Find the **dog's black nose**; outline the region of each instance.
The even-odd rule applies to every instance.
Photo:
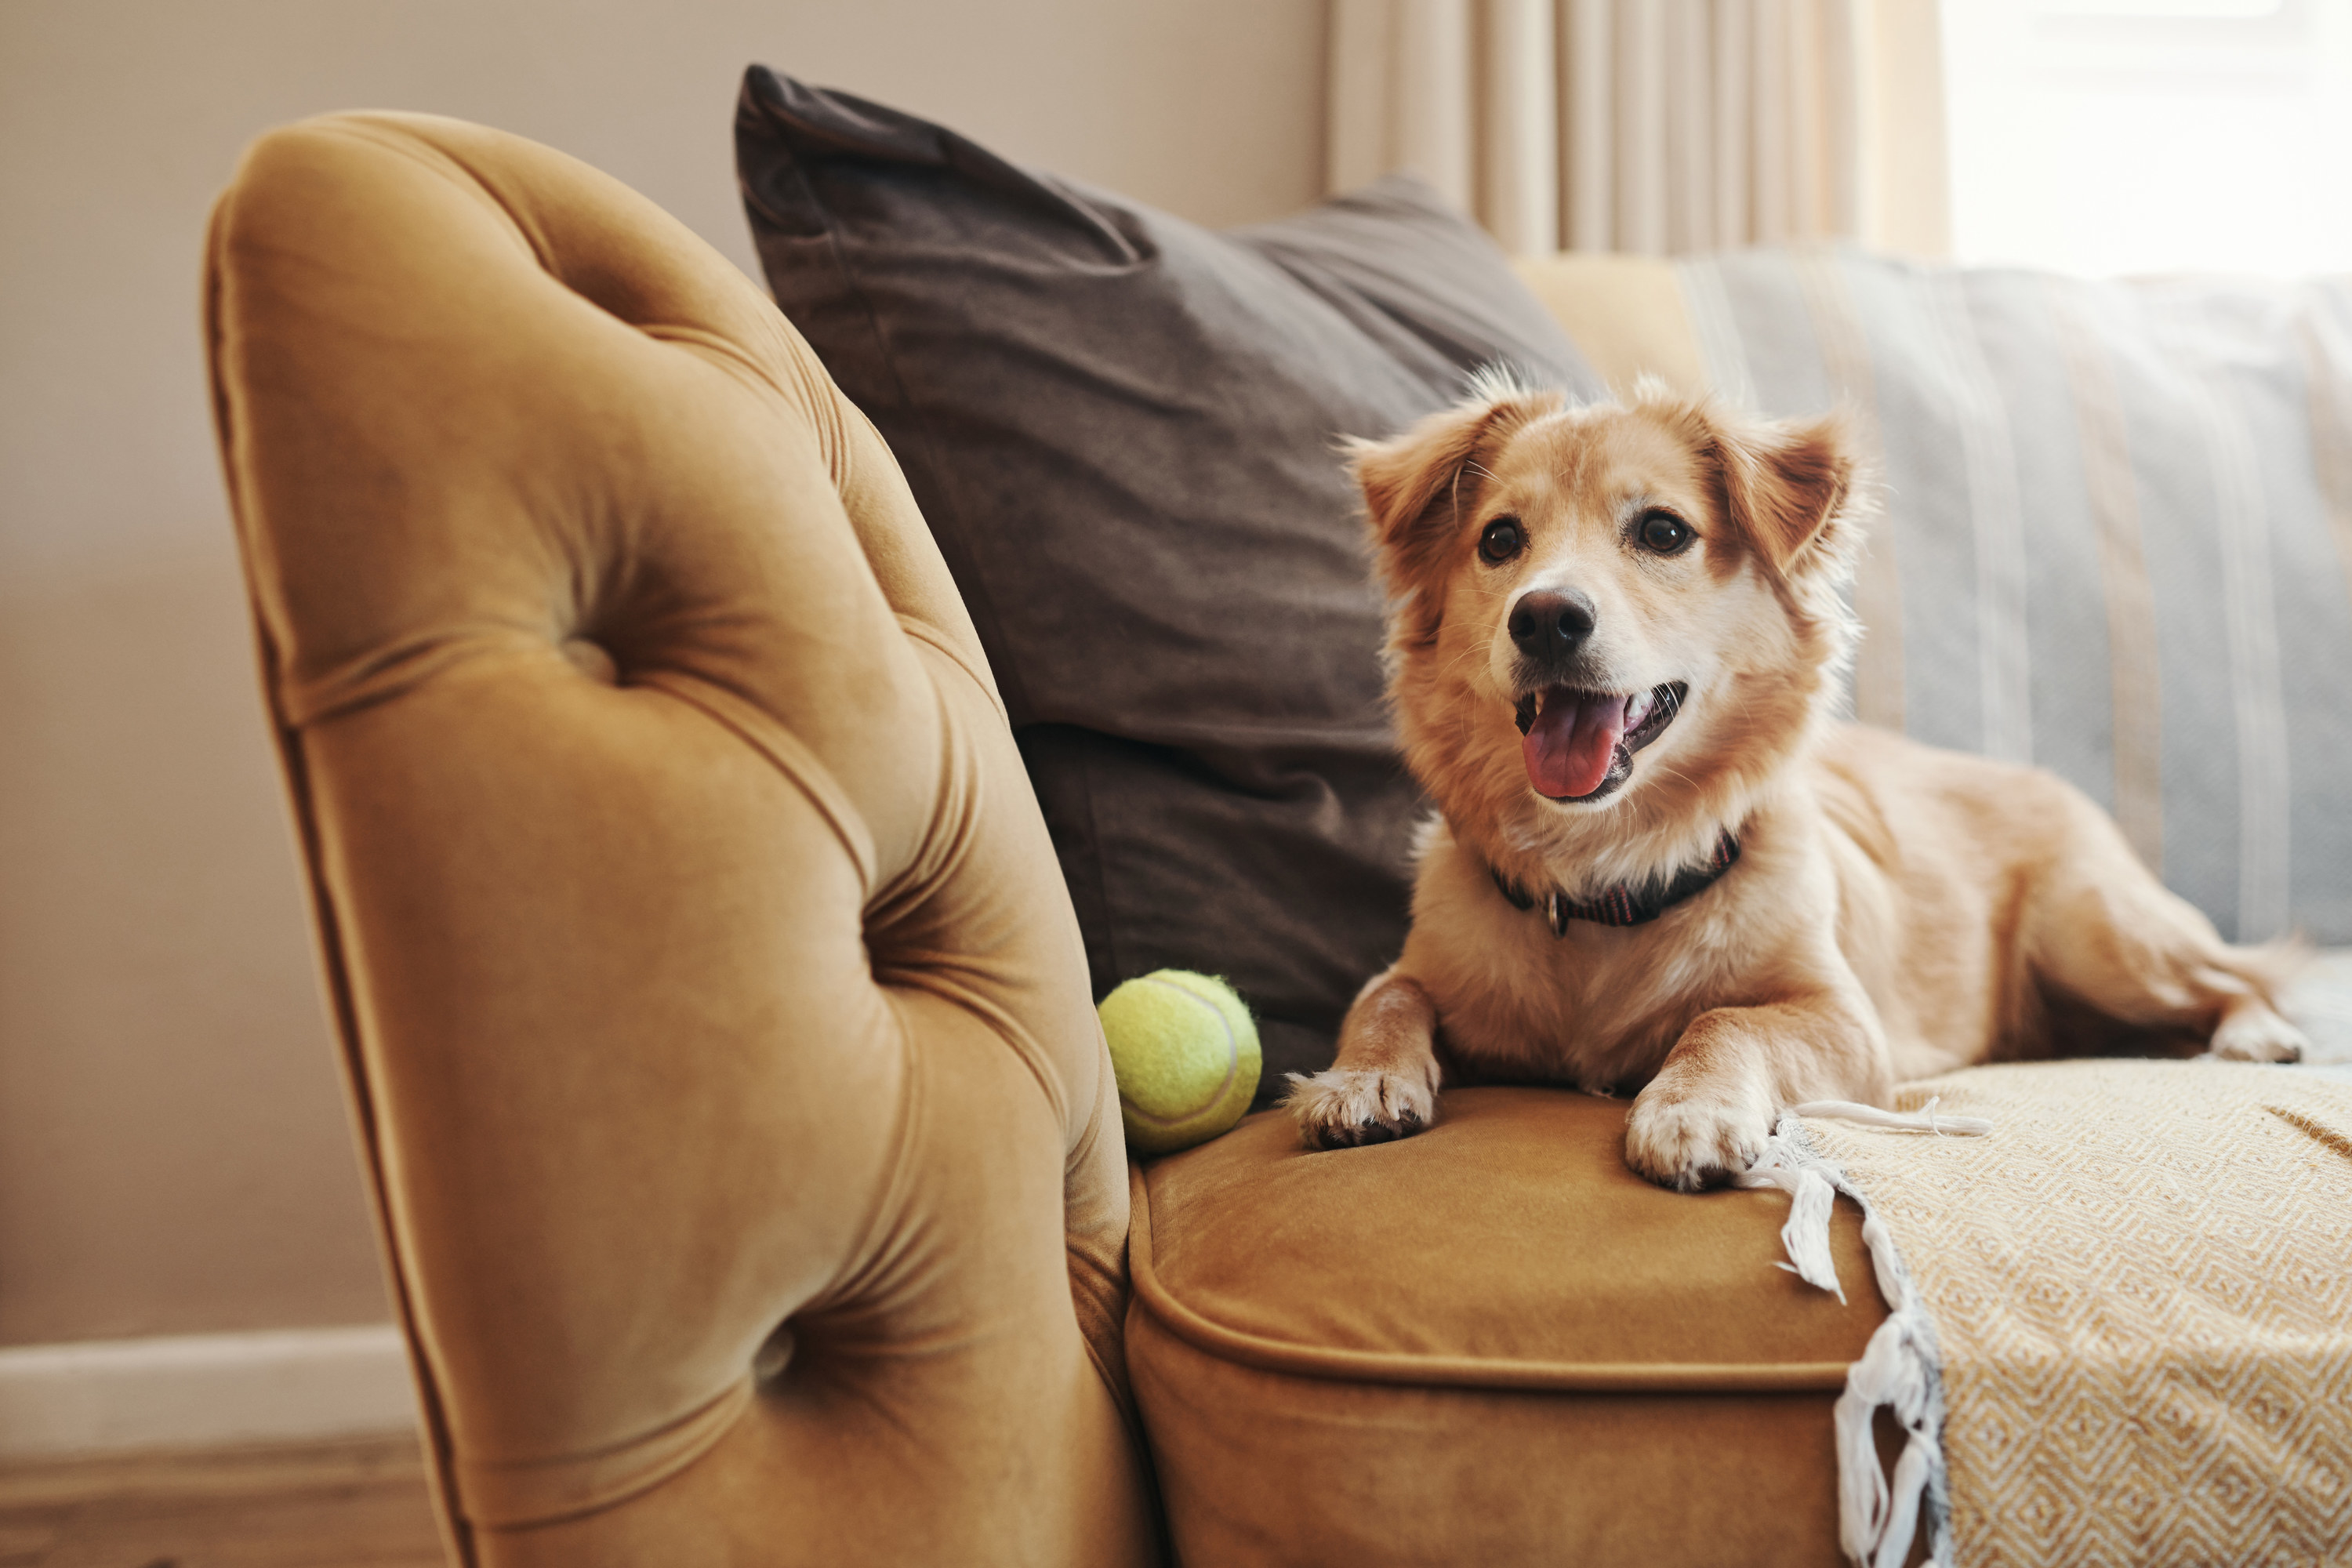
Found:
[[[1546,662],[1571,656],[1583,645],[1595,627],[1595,615],[1591,600],[1581,594],[1537,591],[1525,595],[1515,604],[1508,619],[1508,631],[1516,646],[1529,658]]]

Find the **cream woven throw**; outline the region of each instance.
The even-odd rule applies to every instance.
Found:
[[[1805,1117],[1801,1139],[1867,1201],[1906,1263],[1941,1373],[1941,1435],[1954,1556],[1965,1565],[2352,1563],[2352,1073],[2205,1062],[2075,1061],[1978,1068],[1906,1088],[1898,1108],[1990,1120],[1990,1137],[1941,1137]]]

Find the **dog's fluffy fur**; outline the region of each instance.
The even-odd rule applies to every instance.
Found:
[[[1866,522],[1861,485],[1837,421],[1770,425],[1645,384],[1628,403],[1580,406],[1490,377],[1465,402],[1392,440],[1353,448],[1380,575],[1390,597],[1389,687],[1407,761],[1438,807],[1421,841],[1412,931],[1398,963],[1368,984],[1347,1017],[1333,1069],[1295,1081],[1287,1100],[1308,1143],[1332,1148],[1407,1135],[1433,1121],[1441,1073],[1638,1092],[1628,1118],[1625,1159],[1652,1181],[1692,1190],[1750,1165],[1782,1106],[1829,1098],[1885,1104],[1895,1083],[1971,1063],[2135,1042],[2255,1061],[2294,1058],[2302,1041],[2273,1005],[2292,953],[2225,945],[2204,916],[2161,887],[2096,805],[2051,773],[1927,748],[1886,731],[1837,722],[1834,710],[1855,630],[1843,599]],[[1664,731],[1612,754],[1610,778],[1578,799],[1542,793],[1520,724],[1535,702],[1679,685],[1687,691]],[[1706,858],[1727,828],[1743,852],[1721,879],[1645,925],[1550,924],[1507,899],[1495,879],[1580,900],[1618,885],[1659,885]],[[1513,634],[1512,616],[1532,593],[1572,597],[1591,623],[1567,649]]]

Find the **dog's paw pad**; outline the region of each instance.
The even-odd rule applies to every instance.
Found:
[[[1434,1096],[1427,1083],[1402,1074],[1374,1070],[1334,1069],[1310,1076],[1291,1075],[1292,1087],[1285,1101],[1297,1121],[1304,1142],[1314,1148],[1329,1150],[1387,1142],[1421,1131],[1433,1118]]]
[[[1625,1157],[1629,1165],[1646,1179],[1678,1191],[1692,1192],[1723,1184],[1749,1168],[1762,1153],[1771,1130],[1769,1108],[1703,1098],[1667,1099],[1645,1093],[1637,1100],[1627,1122]]]

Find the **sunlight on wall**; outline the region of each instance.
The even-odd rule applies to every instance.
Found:
[[[2020,262],[2088,274],[2213,269],[2288,275],[2352,268],[2352,0],[1946,0],[1942,7],[1948,79],[1955,254],[1966,261]]]

